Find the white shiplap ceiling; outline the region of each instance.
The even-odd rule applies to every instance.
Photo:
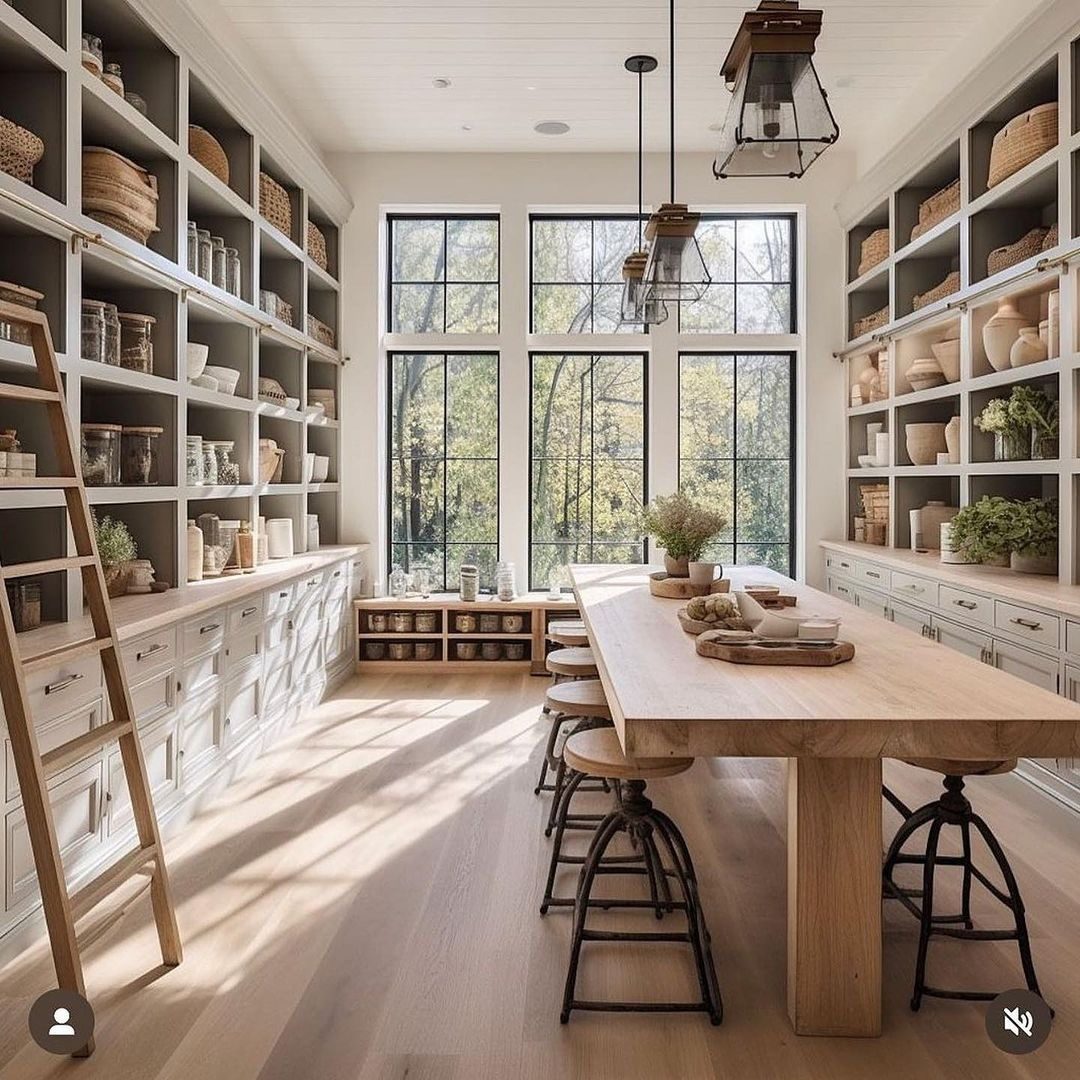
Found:
[[[635,85],[621,65],[629,54],[646,51],[660,58],[661,68],[646,80],[649,147],[661,150],[666,140],[667,76],[667,4],[662,0],[188,0],[210,29],[237,41],[254,71],[324,151],[623,151],[636,147]],[[1032,0],[820,0],[826,17],[815,63],[845,135],[854,142],[891,117],[925,80],[964,55],[983,27],[1035,5]],[[680,150],[709,150],[716,136],[708,127],[722,119],[728,97],[717,72],[742,16],[757,0],[678,0],[677,99]],[[566,120],[572,132],[556,138],[534,133],[535,123],[548,120]],[[431,80],[440,75],[453,81],[448,89],[434,89]]]

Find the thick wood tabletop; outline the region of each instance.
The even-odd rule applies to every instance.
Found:
[[[798,597],[798,612],[836,617],[842,621],[841,638],[855,643],[855,660],[832,668],[753,667],[698,657],[692,636],[682,631],[675,614],[683,602],[652,597],[647,586],[648,566],[574,566],[571,575],[624,748],[637,756],[688,753],[699,756],[894,757],[936,756],[987,760],[1003,757],[1080,757],[1080,706],[818,591],[760,567],[727,570],[735,588],[752,583],[778,583]]]

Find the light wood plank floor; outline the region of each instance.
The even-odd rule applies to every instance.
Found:
[[[98,1015],[98,1052],[86,1063],[48,1057],[29,1041],[24,1022],[29,1003],[52,981],[46,952],[36,948],[0,973],[0,1077],[21,1080],[68,1075],[113,1080],[366,1080],[468,1078],[784,1078],[1074,1078],[1080,1043],[1080,825],[1012,776],[972,782],[971,794],[1010,852],[1030,909],[1035,955],[1046,996],[1059,1011],[1051,1041],[1034,1056],[1012,1059],[990,1046],[979,1004],[928,1001],[918,1015],[907,1009],[916,939],[914,922],[895,904],[887,905],[885,1034],[878,1040],[799,1039],[792,1035],[785,1011],[784,763],[769,760],[700,761],[684,776],[652,785],[652,796],[681,824],[696,859],[727,1007],[724,1025],[713,1029],[704,1017],[578,1014],[563,1028],[557,1017],[569,941],[569,913],[537,914],[549,849],[539,830],[547,802],[531,795],[546,724],[537,713],[544,683],[526,676],[409,676],[354,681],[218,799],[169,849],[187,959],[176,971],[149,970],[157,948],[145,895],[88,950],[87,981]],[[672,996],[693,989],[688,959],[668,946],[593,945],[583,961],[584,993]],[[999,944],[943,943],[931,964],[934,977],[1000,989],[1021,983],[1014,950]],[[890,764],[890,782],[913,805],[935,792],[934,778]]]

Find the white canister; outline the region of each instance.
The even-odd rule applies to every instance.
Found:
[[[875,448],[874,455],[878,466],[883,467],[887,467],[890,463],[891,459],[890,444],[890,434],[887,432],[879,432],[875,438]]]
[[[885,424],[881,422],[875,422],[866,424],[866,453],[870,455],[875,455],[877,436],[882,433]]]
[[[1054,359],[1060,356],[1060,293],[1057,289],[1050,291],[1048,297],[1047,342],[1049,359]]]
[[[307,548],[308,551],[316,551],[320,546],[320,526],[318,514],[308,514],[306,522]]]
[[[953,549],[951,540],[952,525],[949,521],[940,525],[940,561],[944,564],[965,565],[972,561]]]
[[[270,559],[287,558],[291,557],[295,554],[293,528],[293,522],[291,518],[275,518],[267,521],[268,554]]]

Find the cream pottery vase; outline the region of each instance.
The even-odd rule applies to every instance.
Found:
[[[887,432],[879,432],[875,438],[875,453],[876,465],[880,467],[887,467],[890,463],[890,434]]]
[[[920,466],[935,465],[938,453],[947,453],[945,437],[946,423],[908,423],[905,428],[905,435],[907,451],[912,464]]]
[[[999,304],[995,315],[990,318],[983,329],[983,342],[988,361],[995,371],[1007,370],[1010,366],[1010,355],[1012,347],[1019,337],[1021,329],[1031,321],[1017,310],[1012,298],[1004,298]]]
[[[1017,368],[1040,362],[1046,359],[1048,352],[1046,343],[1040,339],[1038,327],[1027,326],[1021,329],[1019,338],[1012,346],[1010,352],[1010,363],[1013,368]]]
[[[931,349],[947,382],[952,384],[960,380],[960,341],[958,337],[940,342],[931,345]]]
[[[950,464],[960,464],[960,427],[961,421],[959,416],[954,416],[946,426],[944,432],[948,455]]]
[[[929,501],[924,507],[910,511],[911,546],[913,550],[941,550],[941,526],[951,521],[959,511],[959,507],[951,507],[940,501]]]
[[[937,360],[933,357],[926,357],[915,360],[907,372],[906,378],[913,390],[918,391],[939,386],[945,384],[947,380]]]
[[[672,577],[676,577],[685,578],[689,577],[689,561],[687,557],[675,559],[665,553],[664,558],[664,564],[666,573]]]

